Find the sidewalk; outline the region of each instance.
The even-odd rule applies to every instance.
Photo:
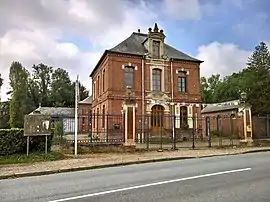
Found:
[[[30,176],[42,175],[49,174],[82,170],[115,166],[149,162],[181,159],[196,158],[215,156],[231,155],[263,151],[270,151],[270,147],[246,147],[248,148],[222,149],[213,149],[195,150],[185,149],[173,151],[169,151],[159,152],[156,151],[139,153],[122,153],[124,154],[115,153],[80,155],[76,158],[55,161],[41,162],[29,164],[25,164],[3,165],[0,166],[0,179],[12,178]]]

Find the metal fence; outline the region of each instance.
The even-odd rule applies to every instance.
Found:
[[[144,149],[166,149],[189,148],[203,148],[216,146],[220,147],[229,146],[240,145],[240,140],[243,136],[242,130],[239,130],[239,124],[237,119],[232,120],[227,117],[222,117],[222,119],[217,122],[215,116],[207,119],[195,117],[180,118],[180,116],[162,115],[160,117],[156,117],[157,121],[150,115],[137,115],[136,132],[136,147]],[[229,126],[228,128],[228,123],[233,123]]]
[[[198,117],[183,117],[164,114],[156,116],[145,114],[136,114],[135,121],[135,136],[136,148],[149,150],[154,149],[201,148],[235,146],[240,145],[241,139],[245,138],[244,120],[242,116],[214,116],[210,117],[206,116]],[[121,145],[124,141],[124,134],[126,121],[123,116],[123,114],[93,114],[89,113],[88,115],[78,115],[78,144],[89,146],[102,145]],[[73,117],[62,117],[57,121],[59,130],[55,130],[63,132],[54,139],[58,140],[58,144],[74,143],[74,126],[75,122]],[[270,116],[262,117],[253,118],[252,124],[253,128],[253,137],[258,139],[265,138],[270,138]]]

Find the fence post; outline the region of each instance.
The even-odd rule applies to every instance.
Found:
[[[207,124],[206,122],[207,126],[208,140],[208,146],[211,147],[212,146],[211,143],[211,136],[210,123],[210,117],[209,117],[205,120],[207,120]]]
[[[266,119],[266,136],[269,137],[270,137],[270,118],[269,114],[267,114]]]
[[[173,148],[175,151],[177,149],[176,146],[176,139],[177,141],[176,134],[176,116],[174,112],[173,119],[173,129],[174,137],[173,135],[174,139],[173,137],[173,145],[174,143]]]
[[[196,128],[195,130],[195,124],[194,117],[192,117],[193,130],[192,131],[192,148],[194,151],[195,147],[195,132]]]
[[[233,146],[233,139],[234,133],[233,135],[234,131],[234,128],[233,130],[234,126],[233,121],[234,116],[232,113],[230,116],[230,134],[231,132],[230,139],[230,146]]]
[[[162,152],[162,145],[163,147],[162,143],[163,139],[163,133],[162,135],[163,131],[162,119],[162,117],[163,119],[162,114],[160,114],[159,122],[160,128],[160,149]]]
[[[103,116],[106,116],[106,143],[108,143],[108,127],[109,123],[108,125],[109,118],[108,117],[108,113],[105,115]]]
[[[90,142],[91,144],[93,139],[92,128],[92,113],[90,110],[89,117],[89,131],[90,135],[89,133],[90,138]]]
[[[147,134],[146,141],[147,145],[146,143],[147,149],[148,151],[149,149],[149,138],[150,132],[149,128],[150,128],[149,124],[150,124],[149,120],[149,116],[147,116]],[[150,121],[151,121],[151,120],[150,119]]]

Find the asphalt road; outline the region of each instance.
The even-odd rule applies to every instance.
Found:
[[[173,202],[177,201],[186,202],[214,202],[218,201],[223,202],[270,202],[270,152],[267,153],[258,153],[233,156],[214,157],[208,158],[172,161],[128,166],[58,174],[43,176],[4,180],[0,181],[0,202],[7,202],[17,201],[22,202],[58,202],[62,201],[75,202],[87,202],[91,201],[104,202],[138,201]]]

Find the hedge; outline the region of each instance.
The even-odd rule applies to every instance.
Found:
[[[26,154],[27,141],[27,137],[24,136],[24,130],[22,129],[0,129],[0,156],[10,155],[15,154]],[[29,151],[32,152],[44,152],[45,150],[45,138],[44,136],[40,136],[38,137],[30,137],[30,144]],[[51,135],[48,139],[48,151],[50,151],[52,139]]]

